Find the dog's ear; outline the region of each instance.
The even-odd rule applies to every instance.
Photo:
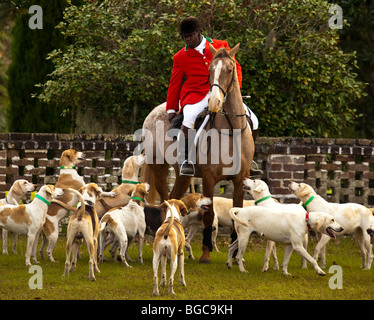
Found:
[[[180,210],[182,216],[184,216],[188,214],[188,210],[186,206],[183,201],[179,201],[178,203]]]
[[[316,224],[316,230],[317,232],[322,233],[321,231],[323,230],[324,223],[325,219],[321,217],[322,218],[317,219]]]
[[[150,188],[147,188],[146,184],[142,184],[142,193],[143,191],[144,195],[148,195],[150,193],[146,190]]]
[[[65,157],[70,161],[72,162],[73,158],[73,150],[71,149],[67,149],[69,150],[66,150],[62,153],[59,163],[60,166],[64,165],[63,161],[63,157]]]
[[[19,180],[15,181],[15,182],[12,187],[12,191],[16,194],[18,195],[22,195],[22,189],[20,185],[20,181]]]
[[[134,168],[133,158],[128,159],[130,160],[124,162],[123,169],[122,168],[123,172],[122,175],[125,176],[131,176],[134,172],[135,171]]]
[[[304,185],[301,190],[297,195],[298,197],[300,196],[302,198],[306,197],[310,195],[311,195],[311,190],[305,185]]]
[[[131,187],[132,188],[128,191],[127,195],[130,196],[131,196],[135,188],[135,186]]]
[[[55,186],[51,185],[47,185],[47,188],[45,188],[46,193],[50,196],[52,197],[53,195],[53,191],[55,190]]]
[[[73,160],[74,152],[75,150],[70,149],[66,151],[66,157],[71,161]]]
[[[103,192],[102,188],[97,185],[98,184],[93,184],[94,186],[94,190],[96,194],[96,198],[101,198],[103,193]]]
[[[145,182],[144,184],[145,188],[146,195],[148,195],[149,194],[150,186],[149,184]]]
[[[191,211],[197,211],[198,209],[196,202],[203,197],[201,194],[197,194],[197,193],[195,194],[190,194],[187,196],[183,198],[183,201],[181,200],[185,205],[187,208],[187,206],[189,207]]]
[[[254,190],[255,192],[259,192],[260,193],[264,190],[261,184],[260,184],[256,186]]]

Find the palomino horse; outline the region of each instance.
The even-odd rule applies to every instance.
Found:
[[[250,129],[247,123],[246,114],[243,104],[236,70],[235,55],[239,49],[239,43],[230,51],[224,48],[216,49],[210,45],[210,49],[213,55],[213,59],[209,68],[210,75],[211,93],[208,113],[210,117],[200,137],[196,154],[195,177],[201,177],[203,185],[203,195],[213,199],[214,188],[217,182],[224,180],[232,180],[234,185],[233,202],[234,207],[242,207],[244,195],[242,188],[243,178],[249,175],[254,153],[254,144]],[[176,177],[174,187],[169,198],[181,199],[190,185],[191,177],[179,175],[178,162],[170,160],[171,149],[176,153],[175,148],[178,144],[175,138],[171,139],[165,135],[170,124],[168,120],[164,103],[152,110],[145,120],[143,126],[143,141],[146,157],[145,167],[142,171],[142,179],[151,185],[150,192],[157,190],[162,201],[169,199],[167,184],[167,178],[170,165],[174,166]],[[213,218],[213,203],[209,212],[204,213],[203,252],[200,262],[209,264],[212,247],[211,237]],[[148,202],[152,202],[153,198],[149,195]]]

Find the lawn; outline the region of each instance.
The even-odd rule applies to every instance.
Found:
[[[41,260],[40,264],[43,275],[42,289],[30,289],[29,280],[33,275],[25,265],[24,253],[26,246],[25,237],[20,236],[17,255],[0,255],[0,300],[24,299],[29,300],[37,299],[60,300],[80,299],[99,300],[189,300],[281,300],[347,299],[351,300],[374,299],[374,270],[366,271],[360,268],[361,258],[358,246],[352,237],[343,237],[328,244],[326,276],[318,276],[309,264],[307,271],[300,268],[300,258],[296,253],[292,255],[288,269],[292,277],[283,276],[282,272],[273,270],[271,260],[271,269],[265,273],[261,272],[266,242],[262,239],[252,236],[245,255],[247,274],[240,273],[236,264],[230,271],[226,266],[228,237],[219,236],[218,245],[221,252],[211,252],[212,263],[208,265],[199,264],[198,261],[185,260],[185,274],[187,287],[180,287],[177,272],[174,286],[175,296],[170,296],[167,292],[167,288],[160,287],[160,297],[153,297],[152,240],[146,242],[144,249],[144,266],[135,261],[130,263],[133,268],[126,268],[123,264],[110,260],[99,266],[101,273],[96,275],[96,282],[91,282],[88,278],[88,255],[85,245],[81,247],[81,258],[78,262],[77,270],[65,278],[63,277],[65,256],[65,237],[60,236],[54,251],[54,257],[59,262],[53,263],[48,260]],[[331,289],[328,282],[335,273],[329,273],[329,267],[334,264],[340,266],[343,272],[342,289]],[[194,255],[198,258],[201,254],[201,238],[195,237],[193,244]],[[131,245],[129,254],[134,260],[137,256],[137,245]],[[283,256],[283,245],[277,245],[278,258],[281,263]],[[316,240],[309,240],[309,250],[310,254],[316,244]],[[106,258],[111,257],[106,250]]]

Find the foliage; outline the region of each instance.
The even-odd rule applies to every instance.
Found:
[[[172,67],[172,57],[184,44],[178,36],[179,20],[188,15],[196,15],[202,22],[205,35],[215,38],[228,40],[231,46],[241,43],[238,59],[242,66],[244,79],[242,93],[253,97],[246,101],[259,118],[262,136],[323,136],[340,135],[344,127],[352,123],[358,112],[351,106],[363,95],[364,83],[357,81],[355,53],[345,53],[338,47],[340,31],[329,29],[327,23],[330,17],[328,11],[330,5],[327,1],[313,0],[265,1],[255,0],[204,0],[200,1],[104,0],[86,2],[81,8],[70,4],[64,12],[65,21],[58,26],[66,37],[71,37],[74,43],[65,50],[55,50],[48,56],[55,66],[50,79],[42,85],[44,90],[40,97],[43,101],[71,106],[67,111],[91,113],[103,124],[103,132],[111,126],[117,131],[124,132],[138,128],[151,109],[165,101]]]
[[[53,71],[53,66],[51,62],[46,63],[46,55],[55,48],[60,48],[64,46],[64,41],[55,26],[62,17],[62,13],[65,1],[53,0],[39,0],[32,3],[43,7],[43,30],[29,28],[29,20],[31,15],[27,14],[28,9],[24,8],[20,13],[15,20],[15,24],[12,30],[13,39],[11,49],[11,55],[12,63],[8,70],[8,89],[10,104],[7,117],[9,130],[12,131],[35,132],[70,132],[70,121],[66,118],[61,118],[61,113],[64,107],[55,105],[54,103],[48,104],[37,99],[32,99],[31,94],[35,92],[35,84],[46,81],[46,75]]]
[[[358,74],[358,79],[368,84],[365,91],[368,94],[356,103],[358,111],[366,115],[371,115],[374,102],[374,2],[369,0],[340,0],[338,1],[331,1],[341,6],[343,11],[344,18],[346,18],[350,26],[343,28],[340,45],[345,52],[357,51],[357,63],[359,67]],[[355,122],[355,135],[368,138],[374,138],[374,121],[373,117],[367,116],[359,118]]]
[[[174,42],[169,40],[176,38],[175,27],[176,19],[167,13],[162,1],[136,1],[103,1],[99,3],[87,3],[80,8],[71,4],[66,10],[64,15],[66,22],[60,23],[58,27],[66,37],[74,37],[74,44],[68,47],[66,51],[58,50],[53,51],[49,56],[57,67],[51,74],[53,80],[44,83],[44,92],[41,96],[44,101],[53,101],[64,104],[69,100],[72,107],[84,110],[86,114],[92,114],[98,120],[103,123],[102,132],[110,130],[112,121],[116,124],[115,128],[121,132],[135,130],[131,120],[136,121],[135,116],[143,120],[149,110],[165,99],[167,87],[171,72],[172,56],[176,49]],[[139,113],[133,113],[136,105]],[[171,35],[170,30],[174,30]]]

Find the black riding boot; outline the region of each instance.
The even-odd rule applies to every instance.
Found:
[[[190,138],[189,135],[189,131],[191,131],[187,128],[182,126],[182,130],[184,134],[184,150],[183,151],[181,142],[179,145],[181,147],[180,150],[180,154],[181,158],[184,154],[183,160],[179,162],[180,164],[180,175],[189,176],[193,176],[195,175],[195,171],[194,164],[191,160],[192,156],[191,151],[192,153],[194,146],[193,141],[193,137],[192,133]],[[180,137],[182,141],[183,137]]]
[[[253,167],[253,163],[250,170],[250,176],[252,177],[257,176],[255,177],[260,176],[263,174],[263,173],[264,172],[257,167],[256,169],[254,168]],[[253,138],[254,142],[255,142],[257,135],[257,130],[253,130],[252,133]],[[258,165],[254,162],[256,165],[256,166]]]

